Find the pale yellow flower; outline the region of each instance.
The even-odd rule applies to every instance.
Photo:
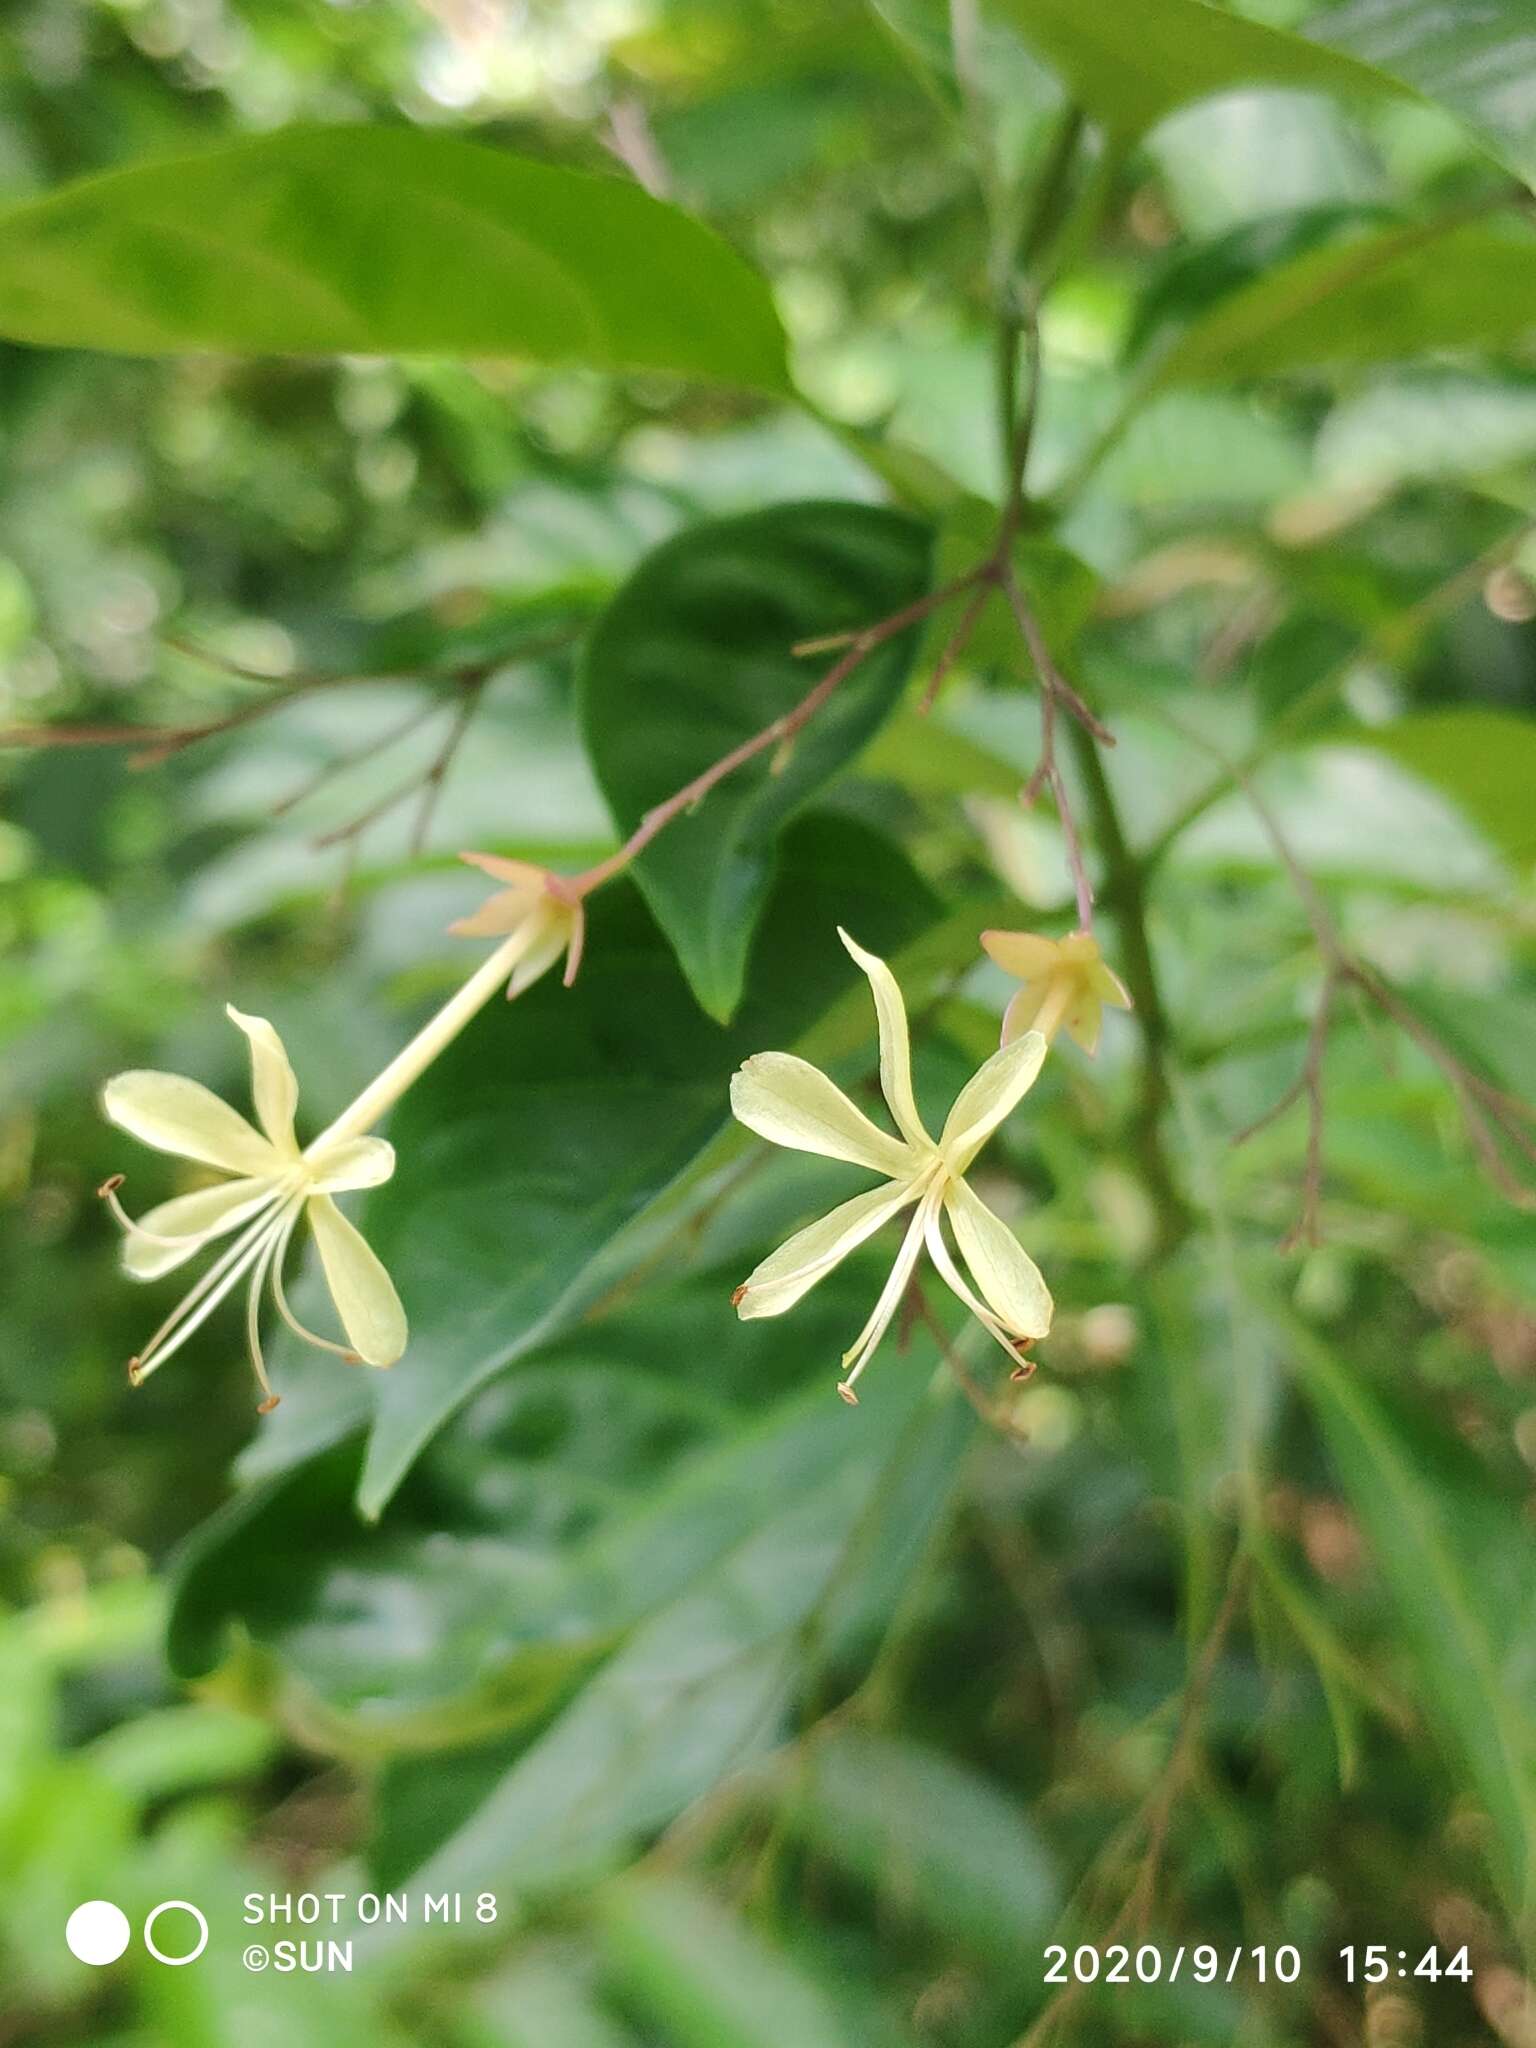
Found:
[[[979,1151],[1031,1087],[1047,1052],[1047,1040],[1039,1032],[1029,1032],[990,1058],[958,1094],[937,1141],[924,1128],[912,1088],[908,1021],[899,987],[888,966],[840,931],[842,942],[870,981],[878,1018],[882,1090],[899,1136],[880,1130],[825,1074],[795,1055],[770,1051],[748,1059],[732,1080],[731,1103],[737,1120],[772,1143],[849,1162],[882,1175],[882,1185],[852,1198],[792,1237],[758,1266],[733,1298],[742,1319],[781,1315],[887,1221],[909,1208],[914,1209],[888,1278],[862,1331],[844,1355],[839,1392],[847,1399],[894,1316],[925,1245],[940,1276],[1018,1366],[1024,1345],[1048,1334],[1054,1305],[1044,1279],[1009,1229],[970,1188],[965,1177]],[[943,1236],[946,1217],[976,1290],[963,1277]]]
[[[983,931],[980,944],[996,964],[1023,984],[1006,1009],[1001,1033],[1004,1047],[1029,1030],[1039,1031],[1048,1042],[1062,1026],[1087,1053],[1095,1053],[1099,1041],[1104,1004],[1129,1010],[1132,1000],[1119,978],[1103,961],[1096,939],[1088,932],[1078,931],[1058,941],[1026,932]]]
[[[507,992],[510,1000],[545,973],[563,955],[566,960],[564,980],[569,987],[579,967],[585,931],[585,909],[579,897],[567,893],[561,877],[531,862],[468,851],[459,858],[509,885],[484,901],[479,909],[448,927],[457,936],[522,938],[522,948],[514,959]]]
[[[154,1149],[218,1169],[224,1181],[160,1204],[137,1221],[127,1216],[117,1199],[118,1175],[102,1189],[127,1232],[122,1261],[129,1275],[148,1282],[170,1272],[217,1239],[234,1239],[179,1303],[128,1369],[136,1385],[176,1352],[237,1286],[246,1289],[248,1346],[266,1411],[277,1403],[266,1374],[258,1326],[262,1296],[269,1290],[281,1316],[304,1340],[357,1361],[384,1368],[398,1360],[407,1341],[406,1319],[393,1285],[380,1261],[333,1201],[334,1194],[377,1185],[390,1177],[396,1160],[392,1146],[377,1137],[330,1131],[301,1151],[293,1129],[298,1087],[282,1043],[269,1021],[228,1008],[227,1014],[249,1039],[257,1128],[200,1083],[176,1074],[138,1069],[115,1076],[103,1089],[103,1106],[111,1121]],[[318,1248],[326,1282],[348,1342],[344,1345],[316,1335],[297,1321],[288,1304],[281,1274],[299,1222],[307,1222]]]

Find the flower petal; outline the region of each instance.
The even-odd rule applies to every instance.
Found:
[[[1007,973],[1023,981],[1044,980],[1055,970],[1060,949],[1057,942],[1037,934],[988,929],[980,934],[980,943],[990,958]]]
[[[1089,1055],[1096,1053],[1102,1027],[1102,1004],[1097,994],[1089,990],[1083,990],[1064,1013],[1063,1025],[1069,1035]]]
[[[230,1231],[278,1197],[273,1181],[262,1178],[241,1178],[172,1198],[133,1220],[122,1249],[122,1266],[129,1275],[140,1280],[152,1280],[177,1268],[211,1240]]]
[[[1092,967],[1090,974],[1090,985],[1101,1001],[1114,1007],[1129,1010],[1134,1007],[1128,990],[1118,975],[1101,960]]]
[[[899,1130],[909,1143],[926,1152],[933,1144],[919,1116],[912,1085],[908,1026],[903,997],[894,976],[885,961],[861,948],[841,926],[837,932],[847,951],[868,977],[874,997],[879,1029],[881,1082],[885,1098]]]
[[[543,893],[550,872],[540,865],[511,857],[504,857],[472,851],[460,852],[460,860],[477,868],[495,878],[511,885],[511,890],[531,896]]]
[[[931,1185],[924,1193],[902,1239],[890,1273],[863,1329],[843,1356],[844,1377],[838,1385],[844,1399],[856,1404],[853,1386],[870,1361],[898,1309],[919,1258],[925,1235],[932,1218],[937,1215],[938,1191]]]
[[[547,899],[531,915],[528,947],[513,969],[507,991],[509,1000],[520,994],[559,960],[570,945],[575,926],[575,916],[569,909]]]
[[[1033,1027],[1052,984],[1049,979],[1023,984],[1011,998],[1004,1012],[1001,1035],[1001,1045],[1007,1047]]]
[[[305,1155],[317,1192],[332,1193],[366,1188],[387,1181],[394,1172],[396,1157],[393,1145],[378,1137],[364,1136],[333,1141],[313,1149]]]
[[[297,1083],[287,1054],[275,1029],[268,1020],[241,1012],[231,1005],[226,1005],[226,1015],[244,1032],[250,1043],[252,1070],[252,1098],[259,1123],[275,1148],[290,1156],[298,1151],[293,1125],[298,1096]]]
[[[945,1196],[945,1208],[962,1254],[980,1292],[996,1316],[1010,1331],[1022,1338],[1043,1338],[1050,1330],[1054,1303],[1043,1276],[1010,1230],[963,1180],[951,1181]]]
[[[286,1164],[272,1145],[237,1112],[201,1084],[186,1077],[152,1070],[130,1070],[107,1081],[102,1094],[103,1110],[114,1123],[154,1149],[219,1167],[233,1174],[271,1175]]]
[[[776,1316],[786,1311],[890,1218],[917,1198],[915,1183],[889,1183],[853,1198],[793,1235],[758,1265],[734,1297],[737,1313],[742,1320]]]
[[[953,1173],[961,1176],[992,1133],[1013,1110],[1035,1080],[1046,1055],[1047,1041],[1039,1032],[1029,1031],[991,1056],[964,1087],[952,1106],[939,1142]]]
[[[404,1311],[389,1275],[373,1251],[328,1195],[317,1193],[307,1202],[307,1215],[317,1243],[329,1291],[351,1346],[368,1365],[390,1367],[403,1353],[409,1335]]]
[[[528,899],[518,891],[504,890],[491,895],[473,912],[450,923],[447,929],[452,935],[475,938],[508,936],[522,925],[531,913]]]
[[[731,1079],[732,1114],[751,1130],[775,1144],[842,1160],[896,1179],[911,1177],[915,1163],[908,1147],[875,1126],[824,1073],[797,1056],[777,1051],[752,1055]]]

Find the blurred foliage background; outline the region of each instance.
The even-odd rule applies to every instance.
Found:
[[[292,124],[409,124],[644,183],[709,221],[771,281],[804,404],[648,373],[406,356],[146,356],[0,343],[0,726],[185,728],[263,710],[199,744],[21,744],[0,755],[0,1276],[0,1945],[4,2040],[212,2048],[364,2038],[468,2048],[1010,2048],[1024,2042],[1530,2044],[1529,1882],[1536,1851],[1536,1238],[1509,1188],[1536,1079],[1530,879],[1536,858],[1536,261],[1519,180],[1536,166],[1536,47],[1520,8],[1257,0],[1228,17],[1315,36],[1419,90],[1407,96],[1206,77],[1210,10],[1118,4],[1107,41],[1046,0],[956,11],[972,74],[923,0],[434,0],[13,0],[0,27],[0,191],[17,203],[84,174]],[[469,844],[577,865],[614,843],[573,696],[584,645],[633,570],[668,537],[778,504],[902,502],[960,563],[998,494],[993,285],[977,157],[996,198],[1074,197],[1044,301],[1024,569],[1115,749],[1065,760],[1113,960],[1146,934],[1167,1014],[1157,1045],[1115,1017],[1095,1063],[1064,1048],[1000,1147],[989,1184],[1050,1276],[1061,1313],[1028,1388],[962,1348],[978,1416],[920,1328],[876,1363],[854,1433],[827,1374],[883,1271],[874,1252],[781,1324],[736,1326],[728,1294],[762,1248],[845,1191],[846,1176],[722,1139],[612,1245],[548,1326],[517,1290],[541,1248],[471,1161],[539,1153],[537,1077],[565,1056],[557,989],[484,1021],[397,1120],[421,1160],[379,1199],[418,1336],[397,1383],[452,1389],[373,1452],[358,1515],[359,1399],[346,1373],[288,1362],[282,1416],[256,1433],[234,1320],[132,1397],[122,1367],[148,1327],[93,1190],[125,1161],[95,1102],[107,1074],[148,1063],[244,1090],[225,999],[279,1023],[316,1116],[364,1081],[471,956],[443,928],[478,896],[452,855]],[[868,1018],[797,928],[843,916],[928,993],[919,1085],[938,1099],[994,1044],[1003,977],[968,965],[981,924],[1069,928],[1070,884],[1054,807],[1017,804],[1041,741],[1028,670],[990,619],[926,725],[913,707],[938,644],[908,648],[914,692],[790,834],[742,1013],[798,1040],[816,1019],[845,1079],[868,1068]],[[251,1976],[239,1964],[243,1892],[492,1891],[490,1928],[373,1930],[352,1976]],[[751,1042],[707,1026],[634,901],[595,932],[590,1005],[668,1020],[613,1055],[647,1115],[679,1045],[719,1082]],[[1300,1980],[1053,1988],[1044,1948],[1115,1941],[1299,1948]],[[68,1909],[85,1897],[203,1902],[218,1937],[197,1967],[84,1970],[61,1944]],[[1305,1200],[1307,1099],[1234,1146],[1302,1071],[1326,999],[1316,1239],[1278,1250]],[[501,1349],[462,1373],[456,1294],[499,1303]],[[1395,1959],[1386,1985],[1347,1984],[1338,1950],[1379,1941]],[[1325,994],[1317,908],[1366,979]],[[1397,1976],[1395,1958],[1466,1947],[1474,1977]],[[1394,235],[1407,253],[1374,293],[1358,252]],[[138,1193],[170,1192],[171,1167],[137,1160]]]

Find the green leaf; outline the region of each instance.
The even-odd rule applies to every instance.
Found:
[[[676,1879],[629,1879],[600,1894],[598,1907],[610,1963],[633,1996],[681,2048],[848,2048],[848,2038],[833,2000],[780,1950],[766,1946],[746,1925],[696,1886]]]
[[[1487,142],[1505,164],[1529,182],[1536,178],[1536,23],[1527,0],[1476,0],[1476,4],[1448,4],[1448,0],[1352,0],[1352,4],[1324,13],[1308,31],[1322,44],[1367,63],[1448,109]]]
[[[927,587],[928,545],[925,529],[903,515],[856,504],[814,502],[788,505],[695,527],[652,554],[610,605],[589,643],[581,687],[581,713],[587,749],[620,831],[630,834],[649,810],[803,700],[837,653],[798,659],[790,650],[800,640],[867,627],[908,605]],[[725,1022],[740,1000],[751,940],[772,880],[776,837],[791,814],[853,757],[895,705],[910,667],[915,635],[908,632],[872,654],[843,683],[779,761],[770,748],[726,779],[693,814],[679,818],[641,855],[634,871],[704,1008]]]
[[[852,1423],[826,1384],[791,1402],[720,1454],[713,1471],[722,1499],[735,1483],[737,1530],[696,1528],[684,1539],[653,1604],[548,1724],[520,1749],[488,1797],[414,1876],[428,1890],[493,1888],[536,1897],[588,1882],[673,1818],[724,1776],[778,1741],[790,1702],[822,1665],[824,1606],[862,1566],[864,1531],[909,1459],[917,1458],[957,1394],[934,1381],[934,1348],[925,1340],[886,1361]],[[764,1486],[763,1459],[772,1446],[781,1469],[775,1483]],[[956,1453],[970,1440],[968,1431],[949,1436]]]
[[[1063,544],[1043,535],[1023,534],[1015,542],[1011,556],[1019,582],[1040,623],[1044,638],[1061,660],[1069,657],[1094,608],[1099,580],[1092,569]],[[940,586],[961,576],[989,554],[996,536],[998,509],[981,498],[967,497],[949,513],[938,530],[932,581]],[[970,629],[964,659],[968,665],[996,669],[1022,682],[1033,677],[1033,666],[1005,596],[993,588]],[[940,606],[925,624],[919,667],[927,672],[938,662],[966,615],[972,593],[966,592]]]
[[[1393,1599],[1405,1642],[1420,1675],[1418,1697],[1455,1772],[1473,1787],[1493,1826],[1493,1865],[1505,1895],[1517,1908],[1528,1904],[1536,1879],[1536,1709],[1528,1650],[1536,1614],[1527,1557],[1510,1538],[1512,1502],[1501,1499],[1486,1468],[1445,1426],[1433,1427],[1402,1404],[1388,1405],[1341,1359],[1292,1316],[1284,1320],[1301,1379]]]
[[[707,228],[627,182],[526,161],[436,132],[355,126],[338,129],[292,129],[90,178],[0,214],[0,334],[35,344],[155,354],[207,349],[240,353],[465,355],[671,372],[782,392],[788,388],[781,331],[764,282]]]
[[[1536,861],[1536,721],[1480,705],[1415,713],[1385,726],[1359,729],[1351,738],[1380,750],[1444,793],[1519,870]]]
[[[705,1019],[635,891],[617,883],[594,899],[585,964],[573,990],[548,977],[513,1004],[493,1003],[409,1094],[391,1119],[390,1136],[410,1169],[368,1198],[361,1223],[395,1280],[412,1322],[411,1348],[390,1374],[350,1375],[311,1355],[283,1377],[287,1441],[309,1451],[373,1421],[358,1499],[364,1514],[377,1515],[425,1445],[480,1385],[555,1332],[626,1269],[602,1264],[618,1237],[689,1168],[728,1124],[728,1077],[750,1052],[796,1043],[859,978],[835,936],[840,922],[881,951],[916,935],[933,915],[932,896],[889,842],[848,820],[806,818],[784,839],[779,883],[762,924],[744,1006],[730,1030]]]
[[[736,1270],[669,1288],[516,1363],[439,1433],[376,1527],[360,1524],[352,1505],[357,1449],[332,1450],[239,1496],[196,1535],[179,1563],[167,1645],[173,1667],[187,1679],[207,1675],[221,1660],[230,1621],[272,1658],[284,1718],[309,1739],[352,1753],[392,1755],[487,1741],[530,1723],[644,1617],[755,1527],[770,1504],[828,1476],[849,1446],[826,1427],[825,1382],[807,1405],[800,1391],[812,1360],[834,1364],[883,1277],[860,1260],[816,1291],[789,1325],[737,1323],[730,1298]],[[942,1465],[880,1551],[903,1566],[910,1533],[944,1497]],[[959,1453],[939,1427],[932,1434],[951,1466]]]
[[[1180,383],[1240,380],[1318,366],[1394,361],[1449,347],[1497,349],[1523,342],[1536,320],[1536,237],[1520,228],[1444,221],[1375,233],[1310,251],[1242,289],[1195,323],[1159,362],[1148,388]]]
[[[1141,133],[1178,105],[1238,87],[1261,85],[1359,95],[1398,90],[1378,72],[1352,57],[1195,0],[1095,0],[1090,6],[1075,0],[993,0],[996,7],[1065,78],[1074,96],[1109,128],[1128,138]]]
[[[790,1823],[817,1851],[875,1889],[883,1906],[908,1910],[967,1950],[1013,1967],[1021,1944],[1045,1939],[1061,1904],[1057,1878],[1043,1844],[1018,1808],[987,1780],[940,1752],[904,1740],[848,1729],[815,1743],[792,1772],[788,1795]]]

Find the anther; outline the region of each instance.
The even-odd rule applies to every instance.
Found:
[[[259,1402],[256,1413],[260,1416],[266,1416],[273,1412],[280,1404],[280,1396],[273,1394]]]
[[[124,1185],[126,1176],[120,1172],[108,1177],[96,1190],[97,1196],[102,1199],[108,1199]]]
[[[127,1376],[130,1386],[137,1388],[142,1382],[143,1375],[141,1361],[138,1355],[130,1358],[127,1364]]]
[[[742,1283],[733,1292],[731,1298],[731,1308],[738,1308],[741,1302],[745,1297],[748,1290],[746,1283]]]
[[[1023,1383],[1032,1379],[1037,1369],[1037,1361],[1031,1359],[1023,1361],[1014,1367],[1009,1376],[1011,1381],[1017,1383]]]
[[[840,1381],[837,1385],[837,1391],[841,1399],[850,1406],[859,1406],[859,1398],[848,1381]]]

